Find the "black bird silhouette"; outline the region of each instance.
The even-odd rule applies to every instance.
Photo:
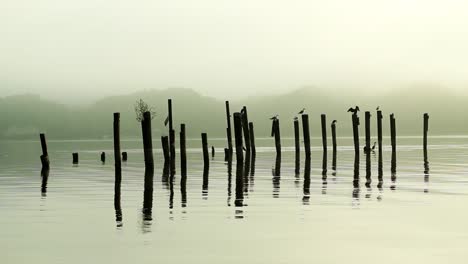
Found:
[[[298,117],[296,116],[292,119],[295,121],[299,120],[298,119]]]
[[[277,120],[279,115],[277,113],[276,115],[270,118],[270,120]]]
[[[302,109],[302,110],[297,113],[299,114],[303,114],[305,112],[305,108]]]
[[[350,107],[347,112],[352,112],[353,114],[357,114],[358,111],[360,111],[359,107],[357,106],[354,108]]]
[[[376,109],[378,112],[380,108],[380,107],[379,105]]]
[[[334,120],[333,119],[332,124],[335,124],[337,121],[338,120]]]
[[[245,152],[246,150],[246,149],[243,145],[242,148]]]
[[[372,152],[374,152],[376,146],[376,142],[374,142],[373,146],[369,148],[366,147],[368,146],[364,146],[364,153],[367,153],[371,151]]]
[[[167,116],[164,122],[164,124],[166,127],[169,121],[169,116]]]

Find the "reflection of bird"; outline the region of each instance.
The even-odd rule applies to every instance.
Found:
[[[277,113],[276,115],[270,118],[270,120],[277,120],[279,115]]]
[[[169,121],[169,116],[167,116],[164,122],[164,124],[166,127]]]
[[[371,151],[374,152],[376,146],[376,142],[374,142],[373,146],[369,148],[368,149],[366,145],[364,148],[364,153],[367,153]]]
[[[294,121],[298,121],[298,117],[296,115],[293,119]]]
[[[242,148],[245,152],[246,150],[246,149],[243,145]]]
[[[305,112],[305,108],[302,109],[302,110],[297,113],[299,114],[303,114]]]
[[[380,108],[380,107],[379,105],[376,109],[378,112]]]
[[[360,111],[359,107],[357,106],[354,108],[350,107],[347,112],[352,112],[353,114],[357,114],[358,111]]]
[[[335,124],[337,121],[338,120],[334,120],[333,119],[332,124]]]

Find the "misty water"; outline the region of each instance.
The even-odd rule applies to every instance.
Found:
[[[51,166],[46,187],[41,177],[40,141],[0,141],[0,233],[1,263],[132,263],[268,263],[444,263],[465,263],[468,235],[466,231],[468,195],[468,136],[433,136],[429,138],[429,166],[424,166],[421,137],[399,137],[397,146],[397,172],[392,182],[390,170],[390,138],[384,138],[383,186],[378,187],[377,154],[371,154],[372,172],[370,187],[366,187],[365,154],[361,155],[359,188],[353,188],[354,152],[351,138],[338,138],[337,171],[331,169],[332,154],[329,148],[326,180],[322,175],[322,149],[320,138],[312,138],[312,157],[309,195],[304,195],[304,153],[301,145],[301,166],[299,175],[295,175],[293,139],[284,138],[280,177],[273,177],[272,170],[276,166],[273,138],[257,138],[257,152],[254,168],[244,175],[243,206],[235,206],[236,194],[236,165],[234,160],[230,179],[224,157],[225,139],[209,139],[209,145],[216,146],[216,157],[210,161],[208,186],[203,190],[203,165],[200,138],[188,140],[188,171],[185,201],[181,194],[179,155],[177,159],[177,171],[172,185],[163,176],[162,155],[159,142],[155,141],[155,164],[152,218],[142,215],[143,200],[144,166],[141,139],[122,140],[122,150],[129,153],[129,160],[123,163],[121,192],[122,222],[117,222],[114,207],[114,169],[112,140],[88,140],[48,141]],[[80,165],[72,165],[72,152],[80,152]],[[102,151],[107,152],[107,162],[102,164],[99,157]]]

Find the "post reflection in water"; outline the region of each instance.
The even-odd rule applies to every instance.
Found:
[[[308,205],[309,204],[310,196],[310,180],[311,166],[311,162],[310,158],[306,158],[305,162],[304,175],[303,195],[303,199],[302,200],[304,205]]]
[[[170,187],[169,184],[169,180],[170,174],[169,176],[170,170],[170,162],[164,162],[162,175],[161,179],[163,184],[168,191]]]
[[[144,190],[144,194],[142,214],[143,220],[142,225],[142,229],[144,233],[152,231],[150,230],[152,218],[153,195],[153,185],[154,171],[154,167],[150,165],[149,165],[145,167]]]
[[[47,195],[47,186],[50,169],[48,168],[43,167],[41,170],[41,195],[42,197],[46,197]]]
[[[273,178],[272,177],[273,187],[273,198],[279,198],[280,184],[281,158],[280,154],[276,156],[275,166],[272,170],[272,174]]]
[[[250,167],[250,177],[249,188],[249,192],[253,192],[254,187],[255,169],[256,155],[254,152],[252,155]]]
[[[232,184],[232,158],[229,157],[227,161],[227,168],[228,178],[227,195],[227,205],[230,206],[231,206],[231,202]]]
[[[187,193],[186,188],[187,178],[186,171],[182,170],[181,173],[180,189],[181,193],[181,207],[183,208],[187,207]]]
[[[249,151],[247,151],[246,154],[244,164],[243,178],[244,182],[243,189],[245,197],[246,196],[248,196],[249,182],[250,164],[251,155]]]
[[[354,207],[358,207],[360,204],[359,197],[360,199],[360,191],[359,174],[359,170],[360,164],[359,159],[359,155],[355,155],[354,168],[354,178],[353,183],[352,202],[352,206]]]
[[[174,173],[175,172],[171,171],[169,179],[169,189],[170,193],[169,198],[169,209],[173,209],[174,190]]]
[[[428,193],[429,191],[429,170],[430,172],[428,157],[427,150],[428,149],[424,148],[424,187],[424,193]]]
[[[208,198],[208,186],[209,170],[209,166],[204,166],[203,171],[203,175],[202,192],[202,196],[204,200],[207,200]]]
[[[396,173],[396,151],[392,150],[391,163],[391,184],[390,188],[391,190],[395,190],[396,188],[396,182],[397,178]]]
[[[244,184],[243,177],[243,162],[237,162],[236,167],[236,187],[235,206],[238,207],[242,207],[243,205],[244,194],[243,191],[243,182]]]
[[[325,150],[323,154],[322,165],[322,194],[326,194],[327,190],[327,153]]]
[[[122,219],[121,198],[121,177],[122,179],[121,171],[121,167],[117,166],[116,166],[115,170],[115,174],[114,195],[114,202],[115,216],[117,224],[117,228],[122,226]]]
[[[336,179],[337,162],[337,152],[334,148],[332,156],[332,171],[331,175],[333,176],[332,180],[335,181]]]

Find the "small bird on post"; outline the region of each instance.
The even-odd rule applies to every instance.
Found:
[[[373,152],[374,152],[376,146],[376,142],[374,142],[373,146],[369,148],[368,149],[366,145],[363,149],[364,151],[364,153]]]
[[[270,120],[277,120],[279,116],[277,113],[276,115],[270,118]]]
[[[302,109],[302,110],[297,113],[301,115],[305,112],[305,108]]]
[[[296,115],[293,119],[294,121],[298,121],[298,117]]]
[[[347,112],[352,112],[354,114],[358,114],[356,113],[360,111],[360,110],[358,106],[357,106],[354,108],[350,107]]]
[[[376,109],[378,112],[380,110],[380,106],[379,105]]]
[[[335,124],[337,121],[338,120],[334,120],[333,119],[332,124]]]

